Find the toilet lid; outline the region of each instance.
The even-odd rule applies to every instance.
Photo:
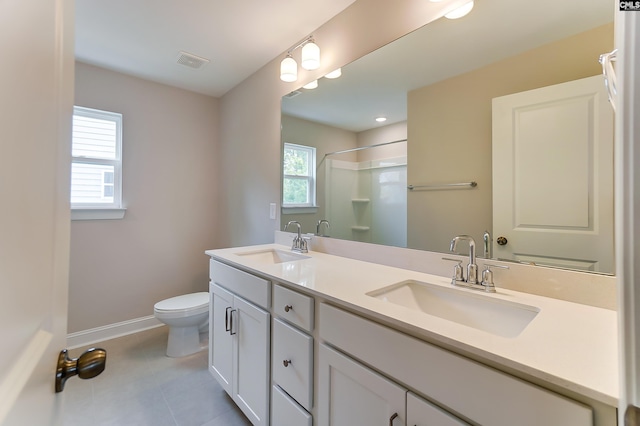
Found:
[[[199,292],[173,297],[156,303],[154,307],[156,310],[167,311],[183,310],[196,308],[208,305],[209,301],[209,292]]]

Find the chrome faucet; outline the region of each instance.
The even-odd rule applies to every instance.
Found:
[[[307,253],[308,251],[307,245],[307,241],[301,236],[301,224],[297,221],[289,221],[283,230],[286,231],[290,224],[295,224],[297,227],[297,236],[293,238],[293,241],[291,250],[296,252]]]
[[[319,236],[325,236],[325,235],[320,233],[320,228],[323,223],[326,225],[326,230],[330,229],[330,225],[328,220],[322,219],[324,220],[319,220],[316,227],[316,235]]]
[[[443,258],[443,260],[452,261],[456,262],[452,279],[451,284],[455,286],[461,286],[486,291],[484,292],[494,293],[496,292],[493,280],[493,273],[490,268],[494,268],[510,269],[506,266],[485,263],[482,275],[482,281],[478,283],[478,267],[476,263],[475,246],[475,241],[471,236],[465,235],[460,235],[453,238],[450,245],[450,251],[455,253],[456,246],[459,241],[469,241],[469,263],[467,267],[467,277],[465,280],[461,259]],[[489,234],[486,230],[484,235],[485,247],[485,256],[488,252],[486,243],[490,240]]]
[[[476,262],[475,245],[475,241],[471,236],[467,235],[460,235],[455,237],[451,240],[450,247],[451,252],[455,253],[456,248],[458,241],[468,241],[469,245],[469,263],[467,266],[467,277],[465,281],[463,277],[463,282],[470,284],[478,284],[478,268]]]

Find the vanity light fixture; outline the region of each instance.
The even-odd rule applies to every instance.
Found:
[[[334,79],[339,77],[342,75],[341,68],[339,68],[325,75],[324,77],[330,79]]]
[[[444,15],[446,18],[451,19],[457,19],[467,15],[473,8],[474,6],[474,2],[473,0],[459,7]]]
[[[292,56],[293,51],[299,48],[302,48],[301,57],[301,66],[307,70],[314,70],[320,67],[320,48],[316,45],[312,35],[311,35],[287,52],[287,56],[282,60],[280,70],[280,80],[287,82],[293,82],[297,80],[297,64],[295,60]]]
[[[281,62],[280,73],[280,80],[287,82],[293,82],[297,80],[297,63],[289,53],[286,58]]]
[[[314,80],[303,86],[301,86],[305,89],[314,89],[318,87],[318,80]]]

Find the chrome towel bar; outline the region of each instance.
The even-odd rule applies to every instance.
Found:
[[[406,189],[412,190],[416,189],[417,190],[434,190],[456,188],[467,188],[465,187],[473,188],[477,186],[477,182],[471,181],[472,182],[456,183],[433,184],[429,185],[408,185]]]

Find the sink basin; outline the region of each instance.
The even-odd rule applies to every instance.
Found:
[[[274,249],[267,249],[265,250],[253,251],[247,252],[235,253],[236,255],[262,263],[267,264],[276,264],[301,260],[310,258],[306,256],[297,253]]]
[[[404,281],[367,293],[367,295],[389,303],[399,305],[412,310],[419,311],[470,327],[504,337],[511,338],[517,337],[537,315],[540,310],[535,307],[505,300],[494,298],[490,295],[474,293],[454,288],[449,288],[418,281]]]

